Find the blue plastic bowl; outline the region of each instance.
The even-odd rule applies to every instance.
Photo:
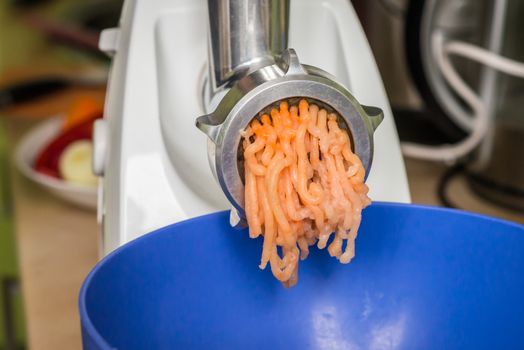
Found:
[[[262,240],[251,240],[245,231],[234,230],[228,226],[228,214],[224,212],[193,219],[161,229],[129,243],[102,260],[87,277],[80,295],[80,311],[84,349],[429,349],[499,349],[524,348],[524,226],[460,211],[410,205],[376,203],[366,209],[357,242],[357,255],[350,265],[341,265],[324,250],[313,249],[308,259],[300,264],[298,286],[286,290],[273,277],[269,269],[258,270]]]

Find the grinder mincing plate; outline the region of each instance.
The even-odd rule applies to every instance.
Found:
[[[242,130],[262,111],[282,100],[302,98],[313,100],[327,109],[336,111],[340,118],[339,122],[348,132],[352,140],[353,150],[361,159],[367,174],[371,166],[373,155],[373,132],[383,119],[383,111],[377,107],[363,106],[341,85],[337,83],[332,76],[318,68],[300,64],[294,49],[286,49],[280,57],[275,57],[275,63],[258,69],[235,82],[231,89],[223,98],[214,112],[198,118],[196,124],[210,139],[210,165],[222,189],[233,206],[230,221],[232,225],[242,224],[245,217],[244,208],[244,187],[237,159]]]

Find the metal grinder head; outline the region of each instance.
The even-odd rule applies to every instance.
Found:
[[[243,169],[239,169],[239,147],[241,140],[241,133],[260,112],[281,101],[297,98],[312,100],[320,106],[335,112],[339,117],[339,124],[347,130],[353,142],[353,150],[361,160],[367,175],[371,166],[373,157],[373,133],[383,119],[383,112],[380,108],[361,105],[346,88],[341,85],[328,73],[316,67],[301,64],[293,49],[286,49],[274,64],[265,66],[247,74],[235,82],[212,113],[197,118],[195,125],[209,137],[209,158],[211,168],[223,191],[233,207],[231,221],[234,226],[245,222],[244,197]]]

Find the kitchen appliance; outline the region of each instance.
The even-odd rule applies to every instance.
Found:
[[[475,148],[476,152],[469,159],[461,160],[468,164],[464,168],[469,183],[476,192],[494,203],[522,211],[524,207],[524,163],[520,154],[523,147],[524,121],[520,112],[524,103],[522,91],[524,86],[524,53],[520,37],[524,5],[521,1],[507,0],[460,1],[440,0],[410,2],[407,25],[412,29],[406,29],[407,36],[407,40],[418,44],[416,50],[407,51],[417,84],[429,106],[438,110],[441,115],[446,115],[461,129],[472,134],[482,119],[486,120],[487,127]],[[431,39],[439,32],[447,43],[448,52],[454,56],[452,62],[459,75],[471,89],[471,93],[478,102],[472,104],[464,94],[446,79],[444,70],[439,69],[438,60]],[[461,173],[452,169],[449,173]],[[471,107],[476,104],[480,107]]]
[[[438,192],[443,205],[464,207],[461,202],[448,198],[446,189],[456,175],[464,175],[474,192],[495,204],[518,211],[524,210],[524,162],[521,155],[524,144],[524,119],[522,114],[524,81],[524,49],[520,33],[524,25],[521,20],[524,10],[524,2],[517,0],[415,0],[410,1],[383,0],[367,2],[362,12],[370,42],[378,61],[394,110],[402,141],[415,142],[439,147],[403,147],[404,155],[429,160],[445,161],[448,165],[456,163],[441,178]],[[437,148],[452,144],[464,143],[469,138],[469,147],[457,148],[446,157],[436,156]],[[440,62],[442,54],[448,56],[450,65],[446,67]],[[405,50],[397,50],[404,45]]]
[[[398,139],[387,98],[369,46],[351,4],[344,0],[258,1],[209,1],[209,8],[204,0],[130,0],[125,2],[119,27],[102,31],[100,48],[113,56],[104,119],[95,123],[93,166],[95,173],[102,176],[99,197],[99,213],[103,234],[103,252],[107,253],[124,243],[154,229],[188,218],[233,207],[232,224],[242,223],[242,182],[237,170],[238,133],[260,110],[282,99],[293,97],[308,97],[335,109],[341,116],[340,122],[350,130],[356,151],[367,167],[371,198],[376,200],[410,202],[410,196]],[[206,136],[195,127],[195,120],[200,115],[197,124]]]

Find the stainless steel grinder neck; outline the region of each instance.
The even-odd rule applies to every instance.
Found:
[[[249,72],[274,63],[274,58],[287,48],[288,34],[289,0],[208,0],[209,32],[209,81],[212,95],[222,88],[237,80]]]

